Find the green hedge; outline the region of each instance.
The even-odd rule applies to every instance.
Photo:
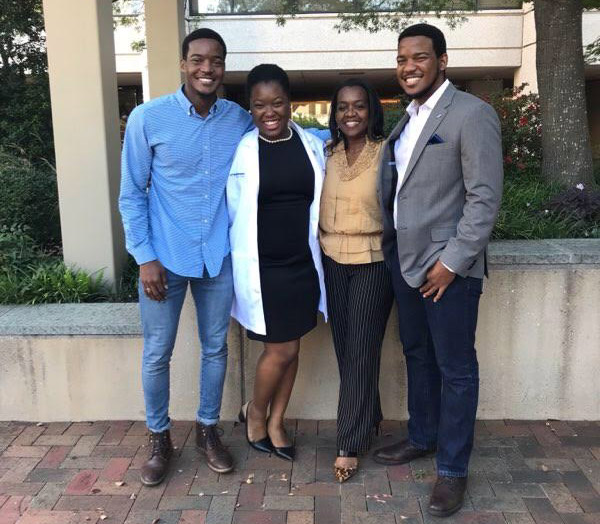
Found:
[[[14,226],[18,226],[26,230],[35,242],[42,246],[55,246],[60,245],[61,238],[56,173],[50,165],[42,165],[34,166],[26,159],[0,149],[0,216],[0,228],[10,228]]]

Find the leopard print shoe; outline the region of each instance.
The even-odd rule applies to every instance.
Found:
[[[354,476],[358,471],[358,464],[354,467],[344,467],[338,466],[334,464],[334,475],[336,479],[339,483],[345,482]],[[337,450],[337,457],[347,457],[352,458],[357,457],[357,453],[343,450]]]

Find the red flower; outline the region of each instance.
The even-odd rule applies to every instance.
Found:
[[[512,164],[513,160],[512,161],[512,157],[511,157],[507,155],[507,156],[504,157],[504,162],[507,164]]]
[[[517,169],[522,170],[524,170],[526,166],[523,163],[519,162],[516,165]]]
[[[519,120],[519,127],[522,127],[528,124],[529,120],[525,116],[521,116]]]

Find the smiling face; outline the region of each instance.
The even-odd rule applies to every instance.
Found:
[[[423,36],[412,36],[401,39],[398,46],[397,65],[396,73],[399,84],[407,96],[421,104],[425,102],[445,80],[445,73],[448,57],[445,53],[437,57],[433,47],[433,43],[430,38]]]
[[[250,107],[254,123],[263,137],[273,140],[289,136],[288,123],[291,116],[291,110],[289,97],[281,85],[277,82],[273,81],[258,83],[252,87],[250,95]]]
[[[358,86],[349,86],[341,89],[338,93],[335,114],[335,118],[337,125],[340,130],[348,140],[363,138],[366,135],[368,127],[369,111],[367,94],[364,89]]]
[[[225,70],[224,50],[216,40],[205,38],[190,41],[187,57],[181,60],[181,70],[184,74],[185,91],[189,94],[201,97],[213,97],[222,83]]]

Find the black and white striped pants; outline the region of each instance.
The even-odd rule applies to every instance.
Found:
[[[393,300],[393,290],[391,276],[384,262],[361,264],[340,264],[323,254],[323,259],[329,315],[340,377],[337,429],[337,449],[346,451],[365,452],[369,449],[373,429],[382,419],[379,392],[379,373],[382,343]]]

